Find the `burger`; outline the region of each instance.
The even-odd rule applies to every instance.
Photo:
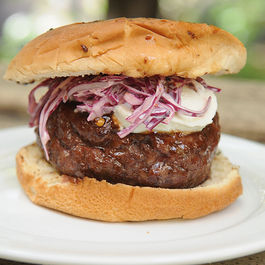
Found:
[[[30,127],[35,127],[36,142],[21,149],[16,156],[18,179],[29,198],[34,203],[79,217],[113,222],[154,220],[179,218],[190,219],[201,217],[224,208],[236,200],[242,192],[242,186],[238,168],[230,163],[218,149],[220,134],[216,96],[220,89],[206,83],[202,76],[207,74],[236,73],[244,66],[246,59],[246,51],[242,43],[228,32],[211,25],[145,18],[119,18],[111,20],[72,24],[50,30],[26,44],[11,62],[3,78],[21,83],[39,82],[29,94]],[[45,87],[46,91],[39,100],[36,99],[38,90]]]

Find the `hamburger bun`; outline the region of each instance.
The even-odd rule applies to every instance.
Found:
[[[122,75],[135,78],[152,77],[156,75],[169,77],[173,76],[196,79],[206,74],[236,73],[243,67],[246,61],[246,51],[242,43],[229,33],[211,25],[142,18],[131,19],[119,18],[111,20],[86,23],[78,23],[50,30],[28,43],[11,62],[3,78],[23,83],[27,83],[44,79],[61,82],[58,77],[68,77],[72,79],[76,76],[100,75]],[[17,173],[19,180],[27,195],[34,203],[76,216],[93,219],[113,222],[154,220],[178,218],[189,219],[197,218],[222,209],[232,203],[242,192],[242,185],[238,170],[220,153],[216,154],[211,167],[208,163],[208,173],[211,168],[210,178],[197,187],[193,187],[181,189],[156,188],[148,186],[144,187],[122,184],[118,181],[113,184],[105,180],[99,181],[89,175],[78,179],[76,175],[69,176],[61,174],[51,164],[47,162],[40,147],[36,144],[32,144],[21,149],[17,155]],[[31,112],[36,111],[37,103],[31,99]],[[39,121],[36,115],[34,126],[39,126]],[[210,163],[216,149],[214,151],[207,162]],[[63,88],[64,80],[58,87]]]
[[[98,181],[93,178],[86,177],[82,179],[75,179],[69,176],[59,174],[45,159],[41,150],[35,143],[22,148],[18,153],[16,158],[17,164],[17,172],[18,178],[23,188],[30,199],[34,203],[66,213],[81,217],[111,222],[156,220],[177,218],[188,219],[197,218],[225,208],[235,200],[242,192],[242,186],[238,168],[233,166],[219,151],[213,161],[210,179],[199,186],[189,189],[169,189],[133,186],[122,184],[111,184],[105,181]]]
[[[158,75],[167,76],[176,75],[187,78],[194,78],[207,74],[236,73],[243,67],[246,61],[246,51],[242,43],[228,32],[211,25],[155,19],[141,18],[130,19],[124,18],[119,18],[112,20],[73,24],[51,30],[39,36],[27,44],[11,62],[4,78],[22,83],[27,83],[46,78],[65,76],[69,76],[108,74],[122,74],[133,77],[140,77]]]

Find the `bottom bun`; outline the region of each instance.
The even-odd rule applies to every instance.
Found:
[[[34,203],[73,215],[86,218],[113,222],[153,220],[178,218],[189,219],[197,218],[222,209],[226,207],[234,201],[242,192],[242,188],[241,179],[238,172],[238,168],[233,166],[220,152],[215,157],[212,166],[210,179],[197,187],[189,189],[169,189],[145,187],[133,186],[122,184],[111,184],[105,181],[98,181],[93,178],[76,179],[65,175],[60,175],[44,158],[42,151],[35,143],[22,148],[17,155],[17,173],[19,180],[27,195]]]

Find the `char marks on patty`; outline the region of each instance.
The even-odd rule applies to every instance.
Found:
[[[55,112],[49,117],[47,125],[48,132],[51,138],[47,145],[51,164],[61,173],[74,177],[93,177],[99,180],[105,180],[111,183],[121,183],[132,185],[168,188],[191,188],[197,186],[209,178],[211,163],[215,153],[220,137],[220,129],[217,113],[212,123],[205,127],[202,131],[189,134],[184,134],[180,132],[168,134],[169,133],[149,133],[145,134],[137,133],[132,133],[122,139],[117,135],[118,128],[112,119],[112,114],[102,116],[105,121],[103,125],[99,126],[96,121],[87,122],[87,113],[79,113],[73,112],[77,103],[71,102],[61,103]]]

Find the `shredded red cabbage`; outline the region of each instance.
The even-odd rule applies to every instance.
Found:
[[[54,112],[61,102],[73,101],[77,102],[76,110],[88,113],[88,122],[105,114],[111,113],[116,105],[126,103],[131,106],[132,114],[126,119],[131,125],[118,132],[119,137],[123,138],[132,132],[141,124],[145,125],[147,129],[151,131],[160,123],[168,124],[176,112],[180,112],[193,117],[203,116],[208,109],[211,101],[211,97],[208,98],[203,109],[196,111],[187,108],[181,105],[181,94],[183,86],[188,86],[196,91],[195,81],[201,84],[204,88],[209,89],[215,92],[220,92],[219,88],[214,87],[207,85],[205,81],[199,77],[195,80],[187,78],[183,78],[176,76],[166,77],[156,76],[141,78],[134,78],[121,75],[118,76],[114,75],[100,76],[69,77],[51,78],[47,79],[35,87],[29,94],[29,105],[28,110],[31,116],[29,124],[31,127],[35,126],[39,126],[39,134],[45,153],[47,159],[49,159],[46,145],[50,138],[46,126],[49,116]],[[43,95],[39,102],[36,102],[35,93],[39,88],[44,86],[48,87],[48,91]]]

